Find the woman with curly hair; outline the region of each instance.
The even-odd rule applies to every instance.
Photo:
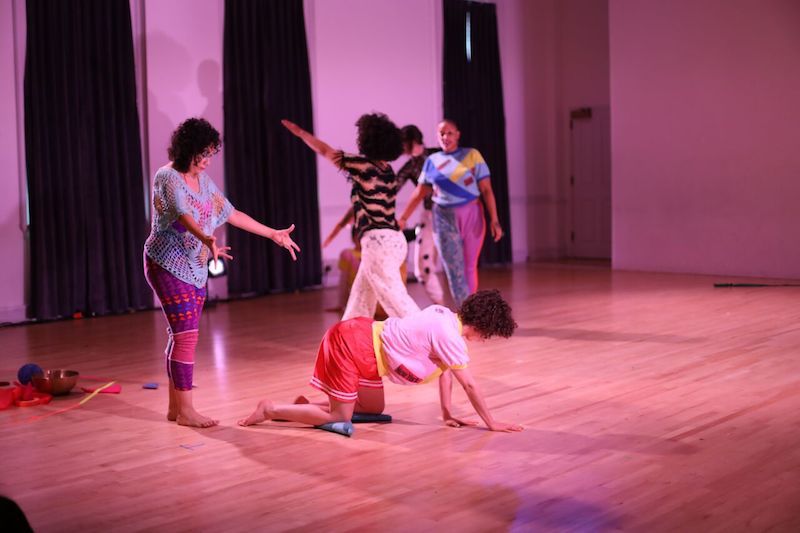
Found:
[[[352,184],[351,195],[356,236],[361,245],[361,260],[342,319],[373,316],[378,302],[389,316],[405,316],[420,309],[409,295],[400,274],[400,268],[407,256],[407,243],[395,220],[396,196],[400,185],[389,162],[397,159],[403,150],[400,131],[386,115],[378,113],[361,115],[356,124],[358,130],[357,143],[360,155],[349,154],[335,149],[292,122],[283,119],[282,124],[292,133],[305,142],[310,148],[330,161],[347,175]]]
[[[442,306],[434,305],[403,318],[392,317],[381,323],[362,317],[340,322],[327,331],[320,345],[310,385],[328,395],[328,403],[311,403],[302,395],[292,404],[275,404],[268,400],[262,400],[250,416],[239,421],[240,425],[247,426],[271,419],[294,421],[314,425],[350,421],[354,412],[381,414],[385,405],[382,377],[386,376],[392,382],[403,385],[427,383],[438,377],[442,417],[445,424],[452,427],[475,426],[477,422],[454,416],[451,410],[452,374],[462,386],[475,410],[490,430],[507,432],[523,430],[521,425],[496,421],[492,416],[468,367],[469,360],[466,341],[482,341],[495,336],[510,338],[517,326],[512,316],[510,307],[496,290],[477,291],[466,299],[457,314]]]
[[[169,402],[167,419],[186,426],[207,427],[217,425],[218,421],[200,414],[194,409],[192,391],[194,358],[198,335],[200,317],[205,299],[209,256],[232,259],[229,246],[217,246],[214,230],[226,222],[244,230],[270,239],[288,250],[294,260],[299,249],[290,237],[295,225],[280,231],[259,223],[243,212],[237,211],[205,172],[213,155],[219,151],[221,144],[219,132],[203,118],[188,118],[172,134],[168,155],[171,162],[156,171],[152,196],[153,213],[151,231],[144,247],[145,275],[159,300],[168,323],[168,341],[165,353],[169,387]]]

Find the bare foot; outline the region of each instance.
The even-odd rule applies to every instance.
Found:
[[[269,400],[261,400],[251,415],[246,418],[238,420],[238,424],[241,426],[247,426],[257,424],[270,418],[269,413],[273,408],[273,403]]]
[[[186,409],[177,413],[175,421],[179,425],[202,428],[206,428],[218,425],[219,421],[200,414],[193,409]]]
[[[296,404],[309,404],[310,400],[306,397],[304,395],[300,395],[295,398],[295,399],[293,403]]]
[[[177,420],[177,408],[169,407],[168,412],[166,417],[168,421],[172,421],[173,422]]]

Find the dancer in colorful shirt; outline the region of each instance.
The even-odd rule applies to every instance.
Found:
[[[168,323],[168,341],[165,353],[169,387],[168,420],[187,426],[206,427],[217,425],[218,421],[200,414],[194,409],[192,391],[194,360],[201,314],[206,295],[209,257],[232,259],[229,246],[217,246],[214,230],[227,221],[237,227],[269,239],[288,250],[294,260],[299,249],[290,237],[295,225],[279,231],[259,223],[243,212],[237,211],[205,172],[213,155],[219,151],[221,144],[219,132],[203,118],[189,118],[173,132],[168,153],[171,162],[157,170],[153,184],[152,205],[153,211],[151,232],[144,246],[145,275],[159,300]]]
[[[434,305],[403,318],[391,317],[381,323],[362,317],[340,322],[327,331],[321,342],[310,384],[329,396],[326,404],[309,403],[302,395],[292,404],[276,404],[269,400],[262,400],[250,416],[239,421],[240,425],[247,426],[271,419],[286,420],[315,425],[351,420],[353,412],[381,414],[385,405],[382,377],[403,385],[427,383],[438,377],[443,421],[448,427],[473,426],[478,422],[454,416],[451,410],[452,374],[462,386],[475,410],[491,431],[521,431],[522,425],[500,422],[493,418],[469,369],[467,341],[481,341],[494,336],[510,337],[517,326],[508,305],[496,290],[478,292],[465,299],[457,314],[442,306]]]
[[[433,193],[433,227],[438,248],[456,307],[460,305],[468,295],[475,292],[478,286],[477,263],[484,240],[486,225],[481,197],[489,213],[491,234],[496,243],[504,234],[499,221],[494,194],[491,186],[489,169],[480,153],[474,148],[459,147],[460,131],[452,120],[446,119],[437,126],[438,138],[442,151],[430,155],[426,160],[419,179],[419,184],[398,222],[401,227],[405,226],[409,217],[427,194]]]

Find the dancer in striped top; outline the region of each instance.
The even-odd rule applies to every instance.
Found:
[[[420,309],[409,295],[400,275],[400,267],[407,257],[407,243],[395,220],[395,207],[399,183],[389,162],[394,160],[403,152],[399,128],[384,114],[364,114],[357,120],[359,155],[349,154],[335,149],[292,122],[283,119],[283,125],[316,152],[330,161],[346,174],[352,185],[351,198],[354,212],[356,233],[361,245],[361,261],[342,320],[358,317],[372,317],[379,302],[389,316],[405,316]]]

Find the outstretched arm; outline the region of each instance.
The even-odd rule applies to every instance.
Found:
[[[505,432],[520,431],[523,429],[521,425],[509,423],[498,422],[494,420],[487,407],[480,391],[469,370],[465,368],[463,369],[451,369],[454,375],[464,389],[470,401],[478,414],[486,424],[489,429],[493,431],[501,431]]]
[[[344,227],[353,220],[354,212],[353,207],[350,207],[346,213],[342,217],[331,231],[324,241],[322,245],[323,248],[327,247]]]
[[[420,183],[418,184],[401,216],[397,220],[401,231],[407,225],[408,219],[418,206],[420,202],[424,199],[426,195],[432,193],[432,187],[429,185]]]
[[[299,138],[309,146],[313,150],[335,164],[335,154],[338,152],[324,142],[317,138],[309,132],[303,129],[296,124],[288,120],[284,119],[281,122],[290,132]]]
[[[504,233],[499,221],[496,205],[495,197],[491,186],[490,179],[486,178],[478,182],[479,189],[490,216],[490,223],[491,233],[495,242],[499,241],[502,237]]]
[[[210,249],[210,250],[215,261],[221,256],[232,261],[233,257],[228,252],[231,248],[228,246],[218,247],[216,244],[216,238],[212,235],[206,235],[191,215],[187,214],[184,214],[178,217],[178,220],[186,229],[206,246]]]
[[[477,422],[473,420],[463,420],[452,416],[451,409],[452,381],[451,373],[446,369],[441,375],[439,379],[439,391],[442,414],[442,418],[445,424],[452,427],[471,426],[476,426]]]
[[[295,242],[291,239],[290,234],[294,229],[294,223],[288,228],[281,230],[274,229],[262,224],[243,212],[234,209],[227,221],[232,225],[249,232],[272,240],[278,245],[288,250],[291,255],[293,260],[296,260],[296,251],[299,253],[300,249]]]

